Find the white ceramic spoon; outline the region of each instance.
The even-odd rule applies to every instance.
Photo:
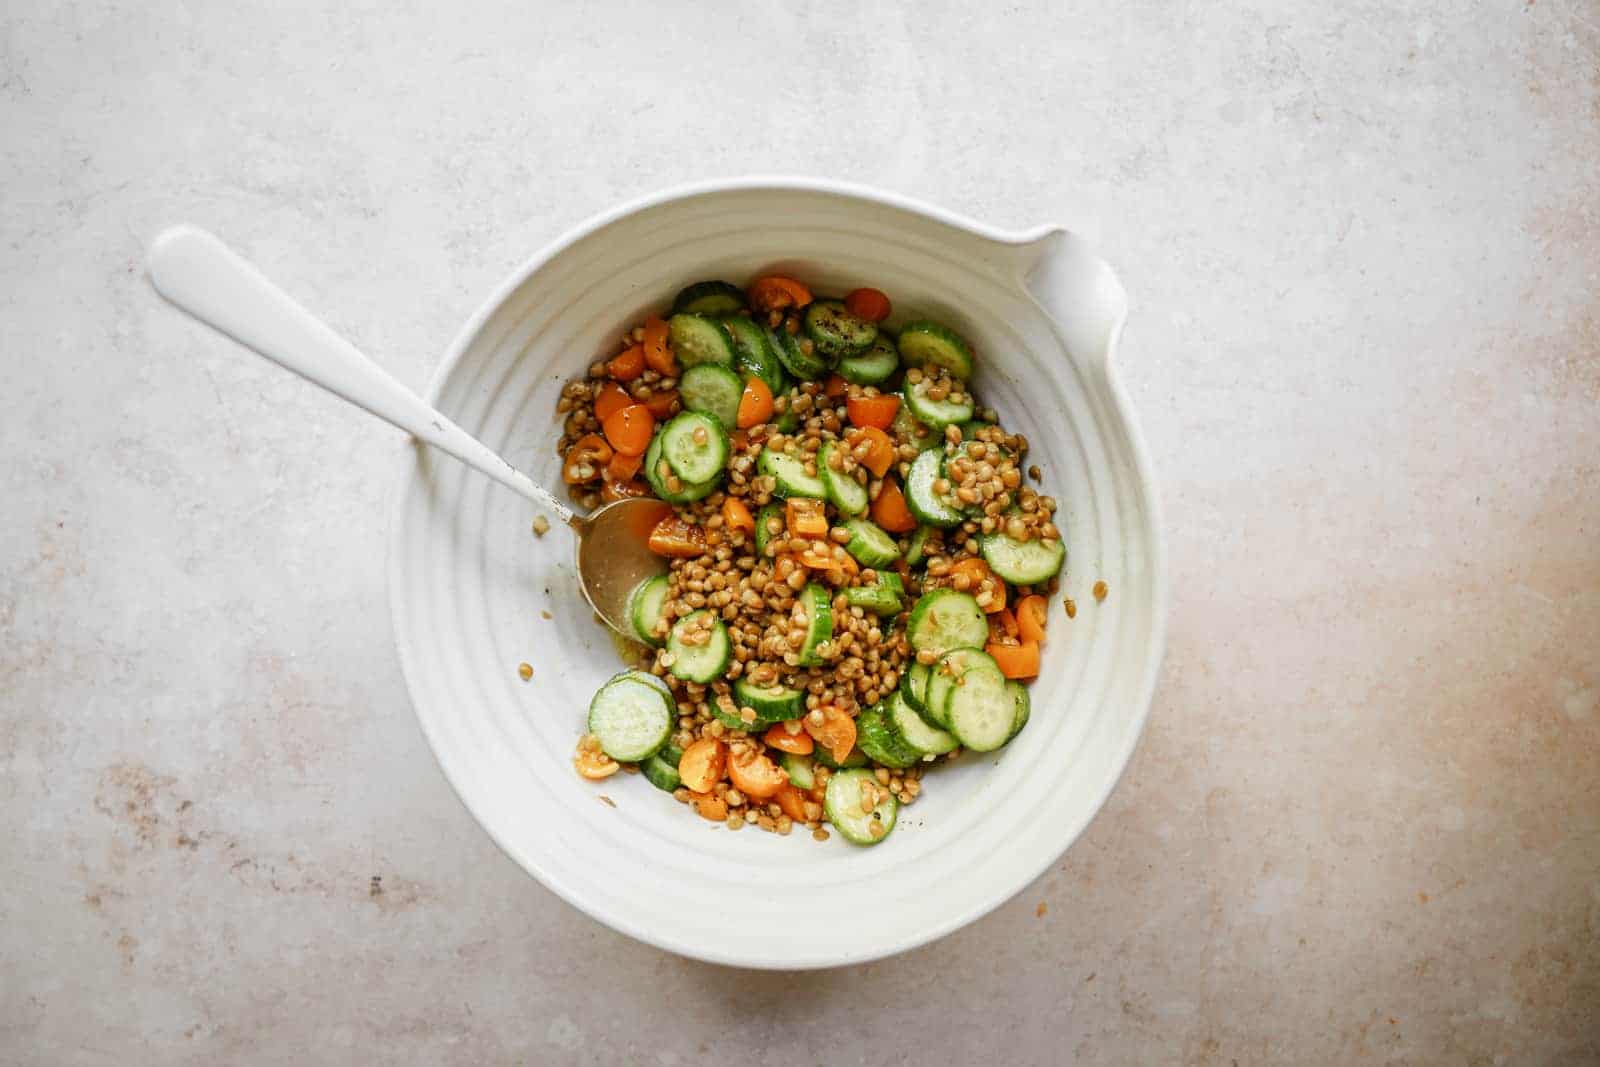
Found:
[[[671,508],[654,498],[624,499],[607,504],[587,516],[581,516],[409,390],[207,231],[185,224],[165,230],[152,242],[148,255],[148,272],[156,290],[175,306],[245,346],[446,453],[551,512],[576,532],[578,574],[583,593],[597,613],[618,632],[633,637],[627,614],[627,599],[642,578],[665,571],[665,560],[649,551],[646,541],[651,528]]]

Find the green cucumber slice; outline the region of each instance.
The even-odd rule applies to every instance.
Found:
[[[874,385],[882,383],[892,377],[899,365],[899,356],[894,342],[881,333],[862,354],[841,357],[836,366],[836,372],[848,382],[859,385]]]
[[[807,474],[802,459],[770,448],[764,448],[757,459],[758,473],[773,477],[776,483],[774,491],[778,497],[800,497],[818,499],[827,499],[827,487],[820,477]]]
[[[965,517],[962,511],[935,494],[933,486],[935,481],[943,476],[943,455],[941,451],[924,451],[913,461],[905,485],[905,494],[908,508],[921,523],[946,528],[958,526]]]
[[[923,756],[937,756],[953,751],[958,745],[956,738],[946,731],[930,725],[912,705],[902,692],[897,690],[884,704],[888,724],[904,747]]]
[[[828,362],[815,351],[808,353],[803,350],[799,337],[784,330],[772,330],[768,329],[769,344],[786,370],[797,379],[803,381],[821,379],[828,371]]]
[[[946,653],[931,669],[927,686],[924,704],[921,714],[932,725],[948,729],[947,708],[948,694],[970,668],[977,666],[999,670],[991,656],[977,648],[958,648]]]
[[[999,577],[1016,585],[1032,585],[1046,582],[1060,571],[1065,561],[1066,551],[1063,540],[1039,540],[1019,541],[1004,534],[986,535],[980,539],[981,554],[991,569]]]
[[[1008,741],[1018,735],[1026,725],[1031,715],[1031,700],[1027,687],[1019,681],[1009,679],[1006,683],[1006,690],[1013,700],[1014,708],[1014,716]]]
[[[659,647],[664,643],[664,637],[655,635],[655,626],[660,620],[670,584],[668,576],[663,574],[644,579],[629,597],[628,618],[637,638],[650,646]]]
[[[913,661],[902,677],[899,689],[913,708],[920,712],[925,706],[927,686],[932,669],[929,665]]]
[[[917,420],[906,405],[902,402],[890,427],[891,435],[895,437],[897,443],[906,442],[911,443],[920,453],[935,449],[942,449],[944,442],[943,435]]]
[[[734,346],[736,364],[744,374],[762,379],[775,397],[783,394],[788,388],[787,378],[783,366],[769,344],[767,331],[747,317],[740,316],[725,320],[724,325]]]
[[[875,779],[870,771],[860,768],[838,772],[830,778],[825,793],[824,807],[830,822],[845,840],[858,845],[868,846],[878,844],[887,839],[893,830],[897,818],[898,802],[885,790],[880,790],[885,797],[868,813],[862,813],[862,788],[871,781],[876,789]]]
[[[941,654],[960,648],[980,648],[988,641],[989,631],[986,618],[973,595],[949,588],[938,588],[922,595],[913,607],[907,625],[908,640],[916,651],[928,650]]]
[[[663,433],[658,431],[654,436],[646,452],[643,466],[646,479],[655,495],[660,499],[669,503],[680,504],[690,503],[709,495],[718,485],[721,478],[698,484],[680,482],[680,489],[674,493],[668,488],[666,475],[661,470],[664,463],[670,469],[662,458],[662,445]]]
[[[668,760],[663,753],[659,752],[652,755],[640,763],[640,769],[643,775],[651,784],[668,793],[675,791],[682,784],[676,761]]]
[[[845,545],[847,551],[864,567],[881,568],[893,564],[899,557],[898,544],[880,527],[866,519],[852,518],[844,523],[844,528],[850,532],[852,538]]]
[[[820,645],[831,640],[834,630],[831,597],[827,589],[818,583],[807,583],[796,600],[793,611],[795,620],[806,629],[806,634],[799,656],[799,665],[804,666],[821,666],[825,659],[817,652]]]
[[[815,747],[812,757],[815,762],[834,770],[864,767],[868,764],[869,760],[858,746],[854,747],[842,763],[833,759],[830,751],[820,744]]]
[[[906,406],[918,421],[939,430],[947,426],[963,423],[971,419],[975,409],[971,394],[963,394],[968,398],[960,403],[947,399],[935,401],[928,398],[927,393],[931,382],[925,378],[914,384],[907,382],[901,391]]]
[[[827,492],[827,497],[841,514],[847,516],[856,516],[866,514],[870,504],[867,488],[855,480],[852,475],[833,469],[829,462],[831,456],[843,453],[844,447],[839,441],[827,441],[817,453],[817,470]]]
[[[696,486],[715,483],[723,475],[730,451],[728,437],[721,424],[716,418],[701,412],[685,411],[673,417],[661,430],[661,456],[682,481]]]
[[[876,324],[852,314],[840,300],[820,300],[812,303],[806,310],[804,317],[804,328],[817,350],[826,356],[835,358],[856,355],[867,350],[878,337],[878,328]]]
[[[945,368],[955,377],[964,380],[969,379],[973,372],[973,355],[970,345],[959,334],[937,323],[925,320],[911,323],[902,328],[897,344],[900,357],[907,366],[921,366],[932,365]]]
[[[734,362],[734,353],[731,341],[718,320],[705,315],[695,314],[674,314],[669,321],[669,338],[675,357],[684,369],[697,365],[709,363],[731,366]]]
[[[897,614],[902,610],[904,587],[898,575],[891,571],[878,571],[876,581],[870,586],[849,587],[843,591],[849,604],[885,617]]]
[[[887,719],[881,703],[863,711],[856,718],[857,742],[863,752],[874,762],[882,766],[894,769],[906,769],[920,761],[921,753],[903,744],[892,730]]]
[[[748,706],[756,712],[758,725],[766,726],[797,717],[803,713],[804,695],[802,691],[777,684],[770,686],[759,686],[742,677],[733,682],[733,697],[740,708]]]
[[[723,676],[731,659],[731,642],[722,620],[709,610],[699,610],[678,620],[669,633],[666,644],[667,651],[674,657],[669,669],[675,676],[688,681],[705,684]],[[709,638],[703,644],[691,645],[686,643],[686,635],[708,621],[711,627]]]
[[[1006,689],[1006,679],[999,669],[981,665],[975,665],[968,668],[949,689],[943,705],[942,717],[948,724],[949,731],[968,749],[979,752],[998,750],[1010,738],[1016,711],[1015,698]]]
[[[922,564],[927,554],[926,546],[934,528],[928,525],[921,525],[912,533],[905,555],[908,566],[917,566]]]
[[[599,741],[602,751],[614,761],[633,763],[649,757],[666,743],[676,718],[676,707],[671,697],[655,686],[638,680],[639,671],[625,671],[613,677],[594,695],[589,708],[587,728]]]
[[[684,408],[689,411],[713,415],[727,431],[736,428],[738,410],[743,392],[743,380],[732,370],[719,364],[701,364],[689,368],[682,373],[679,386],[679,393]]]
[[[777,504],[768,504],[761,508],[756,517],[755,543],[758,555],[767,556],[767,547],[773,538],[783,534],[785,526],[784,506]]]
[[[672,306],[673,314],[686,313],[710,316],[726,315],[743,309],[746,304],[745,294],[739,287],[725,281],[711,280],[691,284],[679,292]]]
[[[788,773],[791,784],[803,791],[809,791],[815,787],[814,763],[810,757],[791,753],[784,753],[781,760],[781,766]]]

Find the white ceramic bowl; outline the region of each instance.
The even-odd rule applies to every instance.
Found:
[[[1148,460],[1112,363],[1127,301],[1111,270],[1078,239],[1057,228],[1005,234],[891,195],[829,182],[744,179],[675,190],[632,203],[585,223],[536,255],[476,313],[445,358],[428,395],[438,407],[534,478],[557,485],[558,390],[596,358],[613,354],[624,328],[665,307],[682,284],[705,278],[747,279],[774,268],[794,273],[825,293],[871,284],[893,297],[894,324],[925,315],[951,324],[975,342],[978,392],[1009,428],[1026,432],[1049,491],[1060,499],[1069,552],[1064,591],[1080,608],[1069,622],[1060,596],[1050,606],[1049,639],[1028,728],[1002,752],[937,766],[887,842],[870,848],[712,826],[635,774],[584,782],[569,763],[593,691],[620,666],[610,638],[592,619],[576,585],[566,531],[531,536],[532,506],[440,454],[420,448],[407,456],[392,534],[389,582],[399,654],[420,722],[448,779],[494,841],[549,889],[612,928],[668,950],[714,962],[761,968],[813,968],[875,959],[919,945],[975,920],[1025,887],[1061,854],[1100,808],[1132,753],[1147,712],[1163,646],[1166,603],[1164,553]],[[1096,605],[1089,590],[1101,579],[1111,595]],[[533,681],[521,682],[516,666],[532,663]]]

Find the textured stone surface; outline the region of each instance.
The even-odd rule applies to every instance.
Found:
[[[1600,1055],[1600,8],[1573,0],[1455,4],[924,4],[902,10],[793,4],[296,5],[17,3],[0,12],[0,450],[0,1060],[23,1062],[892,1062],[964,1061],[999,1050],[1016,1062],[1594,1062]],[[480,296],[539,244],[615,200],[684,180],[749,172],[797,172],[877,183],[1006,226],[1061,219],[1095,232],[1134,296],[1125,367],[1163,483],[1175,593],[1168,660],[1145,741],[1107,810],[1056,868],[999,912],[937,945],[873,966],[800,978],[735,972],[668,957],[594,924],[527,879],[480,834],[442,781],[411,717],[390,642],[381,556],[397,436],[161,307],[141,278],[141,247],[162,223],[187,218],[216,229],[417,387]]]

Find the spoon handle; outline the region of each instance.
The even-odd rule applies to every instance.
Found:
[[[564,524],[573,521],[570,509],[407,388],[289,296],[209,232],[183,224],[164,231],[153,241],[148,254],[148,273],[157,291],[174,305],[254,351],[417,438],[444,451],[478,471],[556,513]]]

